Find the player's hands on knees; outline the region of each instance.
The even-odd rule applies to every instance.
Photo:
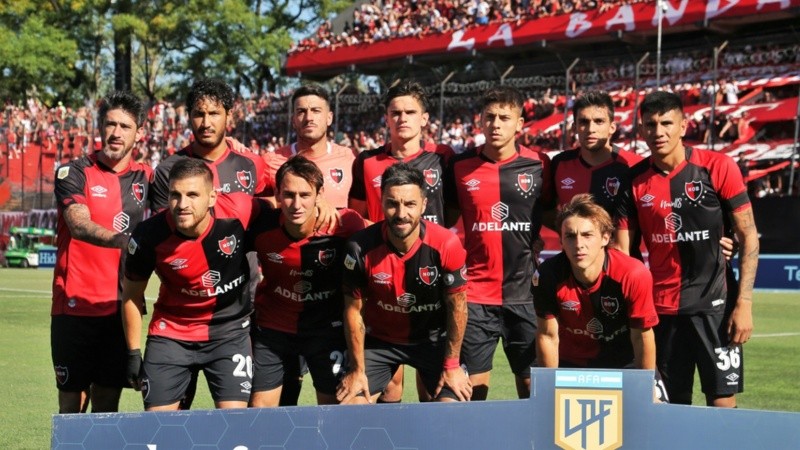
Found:
[[[339,402],[343,404],[348,403],[358,395],[363,395],[366,399],[368,403],[371,403],[371,398],[368,383],[368,379],[364,371],[359,371],[355,370],[347,373],[342,379],[338,387],[337,388],[336,397]]]
[[[473,388],[469,377],[463,368],[459,366],[456,368],[443,370],[436,390],[433,397],[437,398],[444,386],[448,386],[455,394],[459,401],[468,401],[471,399]]]
[[[137,391],[141,389],[141,373],[143,361],[141,349],[128,350],[126,370],[126,378],[131,386]]]
[[[739,250],[739,246],[738,242],[728,237],[722,237],[719,242],[721,247],[722,252],[726,260],[729,261],[737,254]]]
[[[318,200],[316,206],[316,216],[317,218],[315,226],[315,231],[320,231],[330,233],[332,233],[336,226],[342,224],[341,216],[335,207],[331,204],[322,196],[318,196]]]
[[[738,345],[746,343],[750,338],[753,330],[752,309],[752,300],[738,299],[734,308],[728,321],[728,335],[730,340],[729,345]]]
[[[137,391],[141,390],[141,373],[143,361],[142,356],[141,349],[128,350],[126,377],[130,385]]]

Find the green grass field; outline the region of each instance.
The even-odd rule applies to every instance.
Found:
[[[52,275],[50,270],[22,269],[0,269],[0,398],[7,403],[0,410],[0,449],[44,449],[50,446],[51,415],[57,412],[56,389],[50,356],[49,333],[50,290]],[[800,411],[800,360],[796,357],[800,344],[800,295],[785,293],[757,293],[754,308],[756,334],[746,347],[746,392],[739,397],[739,406],[743,408]],[[516,397],[513,381],[501,350],[496,356],[489,399],[511,399]],[[121,402],[121,411],[140,411],[142,407],[140,394],[126,389]],[[212,403],[202,378],[195,403],[195,408],[211,408]],[[416,395],[413,372],[409,370],[406,376],[405,402],[414,402]],[[314,405],[313,391],[308,380],[301,396],[301,405]],[[154,279],[148,289],[149,303],[155,298],[157,283]],[[704,404],[701,394],[696,391],[695,404]]]

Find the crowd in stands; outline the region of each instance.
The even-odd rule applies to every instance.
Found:
[[[326,21],[319,28],[313,36],[298,41],[289,53],[322,48],[335,49],[341,47],[411,36],[422,37],[426,35],[456,31],[475,25],[484,25],[492,23],[509,22],[519,23],[523,21],[563,14],[598,9],[602,12],[617,4],[628,4],[655,0],[428,0],[412,1],[372,0],[359,5],[353,12],[352,19],[347,21],[343,31],[335,34],[330,22]]]

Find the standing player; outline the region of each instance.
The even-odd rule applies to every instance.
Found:
[[[355,157],[353,151],[328,140],[328,128],[333,120],[333,114],[330,109],[329,93],[318,85],[304,85],[294,92],[291,99],[293,106],[292,124],[297,136],[297,142],[280,148],[273,152],[267,152],[262,156],[268,167],[268,187],[274,191],[277,187],[276,174],[281,165],[294,155],[301,155],[316,164],[324,174],[325,200],[337,209],[346,208],[348,203],[348,196],[352,183],[352,168]]]
[[[249,210],[240,210],[241,218],[216,218],[212,211],[217,198],[213,185],[213,173],[203,161],[195,158],[184,158],[174,164],[169,173],[169,208],[138,225],[129,243],[123,291],[123,322],[128,350],[127,376],[132,385],[142,389],[145,408],[149,411],[177,410],[196,371],[203,370],[217,408],[246,408],[251,392],[252,372],[251,340],[249,336],[252,305],[244,289],[248,281],[248,265],[243,244],[245,226],[249,218]],[[149,327],[144,362],[140,351],[143,302],[143,294],[153,270],[159,275],[161,285]]]
[[[296,377],[298,356],[303,356],[309,366],[316,390],[319,404],[336,404],[336,390],[346,348],[342,326],[342,310],[343,300],[341,288],[342,263],[346,240],[351,234],[364,228],[365,220],[352,210],[341,210],[342,224],[329,234],[316,231],[316,203],[323,194],[324,174],[312,161],[298,155],[285,162],[276,173],[278,210],[261,210],[249,230],[265,276],[257,291],[255,305],[257,327],[253,335],[255,372],[250,406],[259,407],[278,406],[286,373]]]
[[[427,207],[424,176],[409,164],[396,164],[387,169],[382,178],[382,202],[385,219],[354,235],[348,243],[344,276],[345,304],[344,322],[348,351],[349,370],[337,389],[337,399],[344,403],[366,403],[375,401],[386,386],[399,365],[409,364],[416,368],[429,395],[438,401],[469,400],[472,389],[468,378],[460,366],[459,356],[467,315],[465,292],[465,252],[455,234],[440,226],[420,218]]]
[[[538,318],[537,351],[539,366],[546,367],[618,368],[655,369],[656,349],[652,327],[659,322],[653,302],[653,289],[652,276],[642,262],[614,249],[607,248],[613,232],[613,223],[608,212],[593,201],[591,194],[580,194],[575,196],[560,210],[556,221],[563,249],[561,253],[543,262],[539,269],[538,281],[534,278],[535,307]]]
[[[467,253],[469,317],[462,352],[474,389],[473,399],[482,400],[487,398],[493,357],[498,341],[502,337],[504,350],[516,378],[517,391],[520,398],[528,397],[530,392],[530,368],[535,360],[535,340],[536,322],[530,285],[534,269],[532,245],[538,238],[540,226],[539,211],[541,202],[549,202],[549,161],[546,156],[515,144],[515,134],[521,131],[523,97],[515,88],[501,87],[487,91],[482,100],[482,127],[486,136],[486,144],[455,156],[447,172],[448,225],[454,224],[459,215],[463,215]]]
[[[426,195],[429,203],[422,218],[441,225],[444,221],[442,178],[447,160],[453,153],[449,147],[441,146],[435,152],[423,149],[422,129],[427,125],[429,118],[427,97],[422,86],[417,82],[403,81],[388,90],[384,103],[386,110],[385,118],[390,134],[390,142],[382,147],[360,153],[356,159],[352,169],[354,181],[349,194],[349,206],[371,221],[376,222],[384,219],[381,201],[381,178],[386,168],[399,162],[404,162],[421,171],[424,175]]]
[[[144,218],[149,180],[151,173],[150,167],[132,161],[131,151],[136,142],[144,136],[145,107],[139,99],[127,92],[115,92],[106,97],[101,104],[98,117],[103,145],[102,150],[58,168],[54,189],[58,207],[57,260],[54,272],[51,335],[52,358],[56,376],[60,413],[85,412],[90,395],[93,412],[117,412],[122,387],[126,386],[124,353],[125,345],[119,310],[124,254],[130,232]]]
[[[642,123],[641,133],[652,153],[650,157],[632,168],[632,185],[620,207],[620,226],[617,235],[621,248],[628,249],[630,229],[640,229],[649,252],[649,260],[654,282],[654,299],[660,322],[655,330],[658,351],[657,362],[672,402],[683,404],[691,404],[695,364],[699,371],[703,391],[709,406],[735,407],[735,394],[743,390],[742,346],[749,338],[753,328],[751,307],[753,286],[757,267],[759,243],[752,210],[741,174],[733,160],[724,154],[685,147],[681,141],[687,127],[678,95],[666,92],[653,92],[645,97],[640,108]],[[739,284],[726,282],[726,264],[719,240],[731,224],[742,247]]]

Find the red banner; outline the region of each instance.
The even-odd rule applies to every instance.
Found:
[[[323,69],[342,68],[352,65],[365,64],[415,55],[437,54],[512,47],[540,42],[594,37],[619,32],[627,33],[654,30],[658,25],[658,16],[654,2],[617,6],[602,13],[597,10],[555,16],[526,21],[518,25],[510,23],[499,23],[472,27],[454,32],[380,41],[370,44],[305,51],[289,54],[284,70],[289,76],[301,72],[312,73]],[[800,0],[711,0],[705,1],[665,0],[666,11],[663,16],[663,27],[695,26],[700,23],[720,18],[758,15],[789,10],[800,5]]]

